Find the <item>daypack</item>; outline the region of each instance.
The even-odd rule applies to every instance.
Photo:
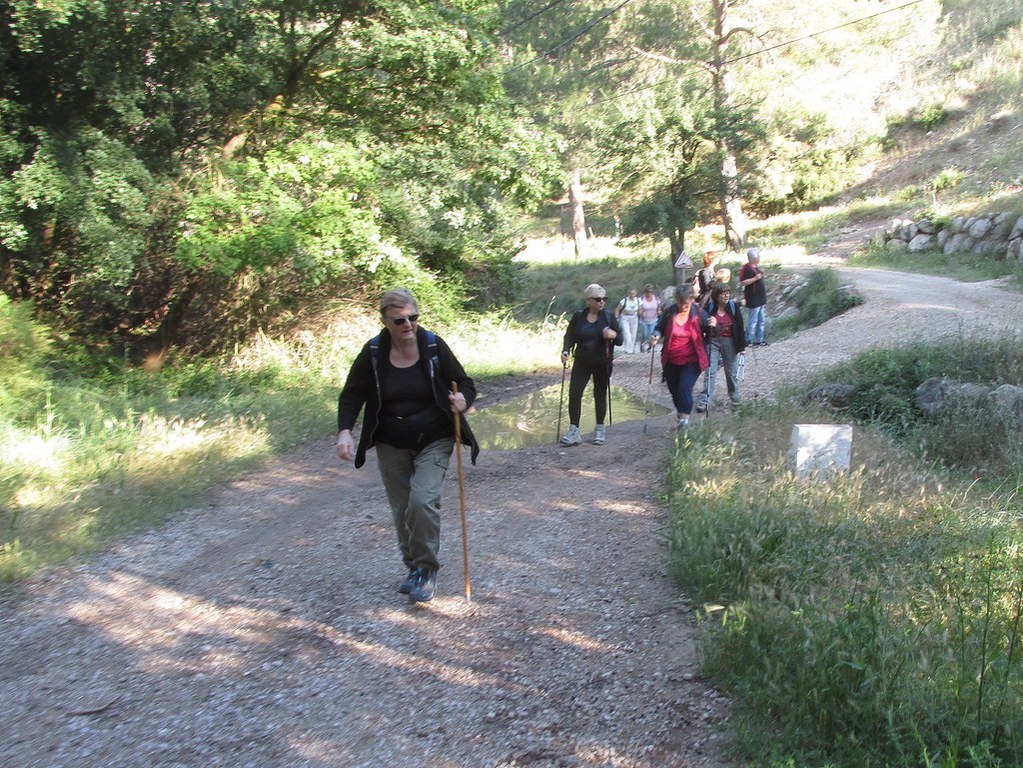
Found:
[[[381,416],[380,429],[382,434],[386,436],[385,442],[401,448],[416,449],[450,433],[450,421],[444,413],[433,404],[419,413],[403,417],[393,417]],[[436,334],[425,330],[429,353],[428,357],[429,377],[431,388],[440,371],[440,367]],[[371,360],[375,377],[378,377],[378,367],[381,354],[379,334],[370,340]]]
[[[703,335],[705,344],[711,344],[716,329],[709,326],[703,326]],[[729,299],[726,304],[731,310],[733,318],[739,313],[738,303],[733,299]],[[709,308],[709,301],[704,311],[711,315]]]
[[[429,371],[431,383],[435,375],[439,373],[440,369],[438,350],[438,346],[436,336],[432,331],[425,330],[428,347],[429,355],[428,359],[430,367]],[[375,375],[378,374],[378,365],[380,358],[380,345],[381,335],[379,334],[370,340],[370,346],[371,360]]]

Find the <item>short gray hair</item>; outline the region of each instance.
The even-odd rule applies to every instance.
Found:
[[[408,290],[404,288],[395,288],[385,293],[381,298],[379,304],[379,310],[382,317],[386,315],[386,311],[390,307],[398,308],[411,307],[415,310],[418,310],[417,301],[413,294]]]
[[[695,290],[691,284],[683,284],[676,287],[675,294],[676,301],[680,302],[689,299],[695,300]]]
[[[594,283],[587,286],[584,290],[584,297],[589,298],[606,297],[606,292],[604,288],[598,284]]]
[[[753,247],[748,249],[747,256],[749,260],[756,260],[760,258],[760,248]]]

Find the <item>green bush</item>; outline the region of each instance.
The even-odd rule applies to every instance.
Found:
[[[671,511],[670,544],[673,573],[701,610],[704,671],[731,693],[740,741],[754,765],[900,768],[1017,765],[1023,760],[1023,677],[1023,539],[1015,522],[1021,511],[1015,492],[997,499],[954,487],[940,492],[924,470],[902,460],[892,461],[896,446],[875,445],[849,475],[816,484],[796,481],[779,456],[765,458],[762,441],[736,440],[806,415],[769,406],[746,412],[721,435],[702,428],[680,438],[670,458],[666,497]]]
[[[862,297],[853,292],[840,291],[840,283],[837,272],[830,268],[813,270],[809,275],[806,283],[794,293],[794,303],[799,309],[799,314],[791,318],[779,319],[772,324],[771,334],[776,338],[783,338],[800,329],[815,327],[863,302]]]
[[[33,319],[33,309],[30,304],[13,302],[6,296],[0,293],[0,418],[15,421],[30,419],[36,415],[45,401],[45,395],[49,385],[44,364],[51,350],[49,329]]]

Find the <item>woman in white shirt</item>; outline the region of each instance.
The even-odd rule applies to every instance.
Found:
[[[638,318],[640,302],[636,289],[630,289],[627,296],[620,300],[616,308],[616,313],[623,336],[622,351],[628,354],[634,354],[637,350],[636,344],[638,328]]]

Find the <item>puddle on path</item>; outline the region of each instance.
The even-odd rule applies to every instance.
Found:
[[[555,443],[558,424],[561,387],[560,383],[536,391],[514,400],[481,408],[469,417],[473,432],[483,449],[509,450],[538,445]],[[613,425],[644,418],[647,414],[647,406],[644,400],[634,396],[625,389],[611,385],[611,410]],[[591,384],[584,393],[580,428],[584,436],[592,432],[595,422]],[[566,382],[561,423],[562,435],[568,428],[568,387]],[[651,401],[648,416],[652,418],[668,413],[668,409]]]

